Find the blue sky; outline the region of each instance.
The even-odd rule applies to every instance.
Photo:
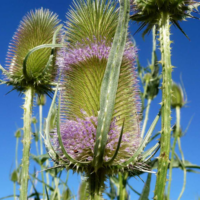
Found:
[[[192,117],[193,117],[189,130],[182,139],[182,146],[186,160],[188,160],[193,163],[200,165],[199,154],[200,150],[200,94],[199,90],[200,84],[200,22],[197,20],[189,19],[188,21],[181,23],[182,26],[190,38],[190,42],[177,28],[171,27],[172,33],[171,38],[173,42],[172,45],[172,65],[175,66],[172,77],[175,82],[180,82],[180,75],[182,77],[187,95],[188,102],[185,108],[182,109],[181,122],[182,130],[186,129],[187,125]],[[0,171],[0,197],[12,194],[13,192],[13,185],[9,178],[10,170],[14,168],[15,142],[14,134],[17,129],[23,127],[22,115],[23,117],[23,111],[21,107],[24,101],[22,97],[19,96],[17,92],[13,92],[7,95],[5,95],[11,88],[1,84],[0,89],[0,132],[1,136],[0,155],[1,164]],[[9,43],[17,28],[22,17],[29,11],[36,8],[47,8],[58,14],[61,20],[66,21],[65,16],[71,2],[71,0],[59,0],[55,1],[51,0],[38,0],[32,1],[16,0],[1,1],[0,12],[0,23],[1,27],[0,32],[0,63],[4,66]],[[152,43],[151,34],[145,38],[145,42],[141,37],[141,33],[137,33],[134,37],[136,41],[139,51],[139,58],[142,65],[145,66],[151,61],[151,57]],[[187,181],[186,188],[182,200],[197,199],[198,195],[200,196],[200,174],[187,173]],[[181,170],[173,170],[173,176],[171,198],[173,200],[177,199],[182,187],[183,173]],[[150,112],[148,127],[159,110],[159,104],[161,101],[161,95],[160,93],[153,103]],[[80,180],[78,176],[73,176],[73,179],[70,179],[70,186],[76,194]],[[142,191],[143,182],[139,180],[133,179],[130,182],[133,187],[139,191]],[[130,22],[130,32],[134,33],[138,27],[134,22]],[[152,186],[150,197],[153,197],[153,193],[155,182],[155,176],[153,176]],[[46,116],[49,107],[50,99],[48,99],[48,103],[45,107],[44,115]],[[33,116],[38,116],[38,108],[34,107]],[[19,147],[19,157],[21,160],[22,154],[22,144]],[[172,125],[176,119],[174,113],[172,113]],[[131,193],[132,197],[131,199],[137,199],[137,196]],[[155,129],[159,132],[160,125]],[[31,150],[35,150],[33,146]],[[141,177],[145,180],[145,176]]]

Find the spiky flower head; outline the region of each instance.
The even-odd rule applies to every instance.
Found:
[[[118,21],[118,14],[116,4],[107,3],[103,0],[88,0],[87,2],[83,1],[78,1],[68,15],[69,17],[65,34],[68,43],[68,48],[59,52],[58,65],[63,71],[62,89],[60,93],[61,99],[61,105],[59,118],[61,118],[61,125],[51,133],[51,144],[56,155],[53,159],[61,165],[71,167],[75,170],[81,170],[89,174],[94,170],[93,159],[94,161],[94,147],[97,140],[97,120],[100,108],[100,94],[101,86],[109,55]],[[107,138],[106,146],[103,158],[103,168],[108,173],[112,173],[119,170],[144,170],[145,166],[139,161],[140,155],[136,156],[136,158],[127,165],[125,161],[130,160],[138,149],[141,143],[140,130],[140,101],[138,89],[138,82],[136,68],[134,67],[137,50],[129,38],[127,38],[120,71],[117,91],[113,114]],[[117,154],[111,163],[111,161],[117,149]],[[123,135],[120,133],[123,125]],[[106,26],[108,31],[103,31]],[[48,153],[53,156],[52,151]]]
[[[191,14],[196,12],[197,9],[200,4],[198,1],[190,0],[131,0],[133,14],[130,18],[140,24],[140,26],[138,30],[139,31],[145,27],[146,27],[143,34],[144,35],[150,31],[153,27],[155,25],[159,25],[159,22],[162,17],[160,16],[163,15],[169,15],[169,18],[172,24],[176,26],[183,33],[187,36],[180,26],[178,21],[182,21],[188,18],[197,18]]]
[[[46,93],[50,90],[49,85],[55,78],[57,71],[55,64],[55,58],[52,57],[56,54],[53,49],[44,47],[38,49],[31,52],[29,51],[37,46],[47,44],[52,44],[54,34],[57,28],[59,21],[57,15],[52,13],[48,10],[42,8],[34,11],[30,11],[23,19],[20,24],[18,29],[13,38],[8,51],[7,62],[8,69],[4,73],[6,76],[6,83],[13,86],[13,87],[21,92],[25,90],[28,87],[34,87],[35,91],[39,94]]]
[[[181,86],[176,84],[176,83],[173,82],[172,87],[172,91],[171,104],[172,108],[176,108],[177,107],[182,108],[186,103],[186,99],[185,101],[183,90]]]

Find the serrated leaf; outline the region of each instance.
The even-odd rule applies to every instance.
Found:
[[[148,198],[150,190],[151,176],[153,174],[149,173],[147,177],[147,179],[142,192],[140,197],[139,200],[148,200]]]

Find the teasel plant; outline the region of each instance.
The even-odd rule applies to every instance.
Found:
[[[102,199],[102,193],[105,188],[106,177],[110,176],[119,172],[123,174],[125,172],[134,173],[138,171],[151,172],[146,163],[150,159],[152,154],[159,148],[159,142],[155,146],[143,153],[143,151],[160,116],[160,112],[156,117],[143,140],[140,135],[140,119],[141,111],[137,73],[134,65],[136,58],[137,49],[129,38],[128,31],[130,4],[130,0],[120,1],[120,9],[118,9],[117,2],[110,3],[105,0],[92,0],[74,2],[73,8],[68,12],[66,26],[63,36],[66,37],[67,49],[64,48],[58,52],[57,63],[61,69],[63,74],[61,83],[57,86],[46,121],[45,132],[45,144],[48,150],[48,154],[57,165],[56,167],[71,169],[82,174],[86,177],[87,195],[87,199]],[[59,91],[58,110],[56,118],[57,123],[57,127],[53,129],[49,127],[52,114],[52,110],[55,104],[58,91]]]
[[[188,37],[181,27],[178,21],[183,21],[187,18],[198,18],[193,15],[196,11],[200,3],[196,1],[190,0],[132,0],[131,3],[133,14],[131,15],[131,19],[139,23],[140,25],[139,29],[135,32],[137,32],[145,28],[143,35],[144,36],[151,31],[155,25],[159,33],[159,37],[161,57],[162,71],[162,119],[161,142],[161,149],[159,159],[159,164],[158,168],[154,199],[164,199],[164,194],[166,182],[167,169],[169,161],[170,144],[171,126],[171,81],[171,77],[172,69],[171,60],[170,33],[171,35],[170,29],[171,23],[175,26],[187,37]]]
[[[27,199],[29,161],[29,155],[31,140],[31,124],[33,101],[35,94],[41,95],[46,94],[50,96],[52,92],[52,85],[57,75],[57,68],[55,64],[56,47],[61,47],[62,45],[55,44],[58,42],[58,35],[61,28],[59,24],[58,16],[48,10],[45,10],[41,8],[31,12],[26,15],[21,22],[18,29],[13,38],[8,51],[7,61],[8,65],[7,69],[4,69],[1,65],[0,67],[5,78],[1,80],[1,84],[6,84],[14,88],[10,91],[16,90],[25,96],[25,102],[23,106],[24,112],[23,121],[24,119],[23,136],[23,155],[21,167],[22,168],[21,177],[20,200]]]
[[[172,109],[175,109],[176,113],[176,123],[173,129],[173,133],[174,139],[173,144],[171,150],[171,161],[169,162],[173,163],[174,162],[175,150],[176,144],[178,140],[178,144],[179,150],[181,154],[182,162],[183,162],[182,166],[184,173],[184,177],[183,186],[180,194],[178,198],[178,200],[180,200],[182,196],[185,189],[186,183],[186,167],[184,166],[185,158],[184,160],[184,155],[181,148],[181,143],[180,139],[182,136],[183,135],[180,124],[181,110],[181,108],[183,108],[187,102],[187,100],[185,99],[183,90],[181,86],[173,82],[172,85],[172,92],[171,105]],[[172,176],[172,165],[173,167],[172,163],[170,166],[169,173],[169,181],[167,191],[167,199],[169,200],[170,198],[170,191]],[[186,94],[185,95],[186,97]]]

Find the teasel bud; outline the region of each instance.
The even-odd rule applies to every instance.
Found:
[[[178,131],[177,128],[177,127],[178,126],[174,125],[172,131],[173,129],[173,137],[180,137],[184,136],[184,134],[181,128],[180,127]]]
[[[21,129],[18,129],[15,133],[15,137],[18,138],[22,137],[21,136]]]
[[[63,49],[59,53],[58,64],[62,71],[62,88],[58,107],[57,122],[57,127],[48,137],[51,114],[55,100],[55,95],[47,120],[45,145],[50,148],[49,153],[52,158],[59,166],[63,166],[84,173],[87,178],[89,193],[93,196],[102,192],[106,176],[125,170],[130,171],[139,170],[143,171],[147,169],[140,155],[145,146],[141,147],[140,126],[140,114],[141,106],[139,94],[137,74],[135,64],[137,49],[128,37],[125,37],[125,48],[119,73],[119,79],[111,122],[107,135],[105,149],[103,153],[103,161],[97,167],[95,164],[95,147],[98,141],[101,137],[97,138],[98,119],[100,111],[102,84],[104,80],[110,53],[112,49],[119,42],[114,38],[116,29],[120,31],[118,24],[118,18],[121,25],[121,17],[117,11],[116,5],[105,1],[97,0],[88,0],[87,2],[79,1],[75,3],[74,7],[68,14],[67,28],[65,34],[69,44],[67,49]],[[128,5],[129,1],[127,0],[121,6]],[[121,13],[127,13],[122,7]]]
[[[32,119],[32,123],[35,124],[37,124],[37,120],[36,117],[33,117]]]
[[[36,101],[37,105],[40,106],[38,105],[44,106],[46,103],[46,96],[43,94],[39,95],[38,94]]]
[[[186,103],[184,99],[184,96],[183,91],[180,85],[177,85],[177,84],[173,82],[172,86],[172,90],[171,103],[172,108],[174,108],[178,107],[182,108]]]
[[[33,87],[36,93],[41,94],[49,94],[51,84],[54,80],[57,74],[57,68],[55,64],[55,50],[53,46],[51,46],[52,43],[58,40],[57,36],[58,32],[58,25],[59,21],[57,15],[53,13],[46,9],[41,8],[34,11],[29,12],[23,19],[20,24],[10,44],[8,52],[7,61],[8,70],[3,70],[5,77],[5,84],[13,86],[13,90],[15,89],[20,92],[24,92],[28,87]],[[49,47],[45,46],[46,44],[50,45]],[[52,37],[55,36],[55,38]]]

